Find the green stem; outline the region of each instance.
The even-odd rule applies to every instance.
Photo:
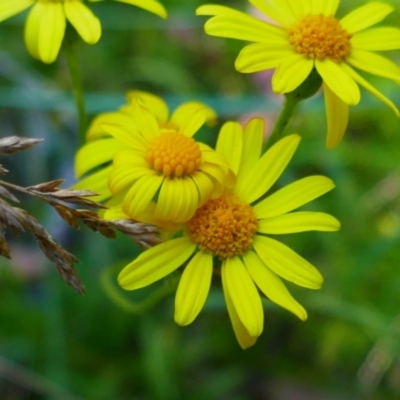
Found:
[[[65,46],[64,46],[66,58],[72,81],[74,96],[79,119],[79,140],[81,145],[85,144],[86,124],[86,111],[83,88],[82,83],[80,65],[77,54],[76,47],[76,43],[72,40],[65,40]]]
[[[285,99],[282,111],[281,112],[273,130],[269,138],[264,145],[264,151],[282,137],[284,130],[296,110],[298,103],[302,100],[298,98],[293,96],[285,96]]]
[[[104,270],[101,276],[101,284],[106,293],[114,303],[127,312],[135,314],[142,314],[151,309],[160,301],[167,296],[175,291],[177,286],[177,280],[172,278],[167,278],[164,285],[154,292],[141,302],[134,302],[123,295],[114,283],[114,279],[113,268],[109,268]]]

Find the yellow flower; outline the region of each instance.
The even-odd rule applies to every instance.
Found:
[[[0,22],[17,14],[32,6],[33,6],[28,16],[25,27],[25,43],[30,54],[34,57],[46,63],[52,63],[57,58],[65,32],[67,20],[71,23],[85,42],[89,44],[93,44],[97,43],[101,36],[101,25],[99,20],[84,3],[82,0],[1,0],[0,5]],[[115,0],[117,1],[140,7],[165,19],[167,15],[165,8],[156,0]],[[103,0],[89,0],[93,2],[101,1]]]
[[[161,98],[144,92],[134,91],[129,94],[130,103],[114,113],[103,114],[94,120],[88,131],[87,137],[90,142],[79,150],[76,157],[76,172],[78,178],[95,169],[94,173],[78,183],[74,188],[84,188],[93,190],[101,194],[99,201],[113,197],[106,205],[113,207],[104,214],[106,219],[131,218],[144,222],[162,225],[162,221],[183,223],[193,216],[197,208],[211,198],[218,196],[222,193],[229,178],[228,166],[225,160],[207,145],[195,141],[192,137],[205,122],[215,120],[216,116],[213,110],[199,102],[186,102],[179,106],[170,117],[167,105]],[[104,164],[111,161],[112,165],[104,167]]]
[[[185,224],[182,237],[171,239],[145,251],[121,271],[118,279],[122,289],[133,290],[144,287],[166,276],[186,263],[177,291],[175,301],[175,320],[180,326],[190,324],[197,316],[205,303],[210,287],[214,267],[213,258],[222,260],[221,273],[225,299],[235,334],[241,347],[246,348],[253,345],[263,330],[263,309],[257,287],[272,301],[292,312],[302,320],[308,318],[305,310],[291,295],[280,278],[310,289],[320,289],[323,279],[316,268],[284,244],[268,236],[314,230],[323,231],[336,231],[341,226],[335,218],[325,213],[304,211],[296,212],[292,211],[331,190],[335,186],[331,180],[323,176],[312,176],[295,181],[265,198],[265,194],[279,178],[292,157],[300,140],[299,135],[290,135],[279,141],[261,156],[264,127],[261,119],[253,119],[242,129],[238,123],[228,122],[222,128],[217,145],[217,151],[229,161],[229,165],[237,176],[237,181],[233,189],[225,192],[220,198],[210,200],[197,210],[195,215]]]
[[[197,15],[209,15],[213,16],[205,25],[205,31],[210,35],[232,38],[255,42],[243,48],[236,60],[235,66],[238,71],[245,73],[251,73],[263,70],[275,69],[272,79],[273,90],[277,93],[288,93],[297,88],[309,75],[314,67],[322,78],[326,107],[328,128],[327,139],[327,147],[333,147],[339,143],[343,136],[348,122],[348,106],[357,104],[360,99],[359,84],[395,111],[398,117],[399,112],[395,105],[358,73],[357,69],[400,83],[400,68],[392,61],[374,52],[400,49],[400,29],[392,27],[371,27],[385,18],[394,9],[389,5],[378,2],[372,2],[356,9],[340,20],[334,16],[339,4],[339,0],[322,1],[300,0],[250,0],[248,1],[272,22],[263,21],[241,12],[227,7],[215,5],[205,5],[197,8]]]

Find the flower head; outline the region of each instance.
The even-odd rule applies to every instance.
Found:
[[[101,36],[101,25],[99,20],[85,4],[83,0],[2,0],[0,3],[0,22],[17,14],[32,6],[27,19],[25,27],[25,43],[30,54],[34,57],[46,63],[52,63],[57,58],[65,32],[67,20],[72,24],[78,33],[87,44],[94,44],[98,42]],[[165,8],[156,0],[115,0],[117,1],[133,5],[140,7],[165,19],[167,15]],[[103,0],[88,0],[94,2]]]
[[[107,205],[111,208],[104,214],[107,219],[130,218],[149,223],[154,223],[162,226],[163,222],[174,223],[184,222],[193,216],[197,208],[211,198],[219,196],[223,191],[230,175],[227,163],[221,156],[205,144],[195,141],[193,136],[205,122],[215,120],[216,116],[213,110],[200,102],[187,102],[178,107],[169,118],[169,109],[162,99],[148,93],[136,91],[129,94],[130,104],[121,108],[119,112],[102,114],[93,121],[87,135],[89,142],[78,151],[76,158],[76,170],[78,178],[92,170],[97,169],[94,173],[81,181],[74,187],[90,189],[100,193],[99,201],[111,198]],[[111,161],[113,165],[103,166]]]
[[[398,117],[399,112],[395,105],[358,73],[357,69],[400,83],[400,68],[390,60],[375,52],[400,49],[400,29],[393,27],[372,27],[383,19],[394,9],[389,5],[378,2],[372,2],[353,11],[341,19],[334,17],[340,1],[282,0],[249,0],[251,4],[273,22],[265,21],[227,7],[214,5],[204,5],[197,9],[197,15],[211,15],[212,17],[205,25],[205,31],[211,35],[238,39],[255,42],[243,48],[236,60],[235,66],[238,71],[248,73],[271,69],[276,69],[272,78],[272,89],[277,93],[287,93],[296,89],[309,75],[314,67],[323,80],[323,85],[328,123],[327,146],[332,148],[339,143],[343,136],[348,122],[348,106],[357,104],[360,100],[359,84],[395,111]]]
[[[210,288],[215,259],[219,259],[222,264],[220,271],[226,304],[236,336],[242,348],[247,348],[254,344],[263,329],[263,312],[261,300],[257,288],[272,301],[289,310],[303,320],[307,318],[307,312],[290,294],[281,278],[303,287],[317,290],[322,286],[323,278],[316,268],[284,244],[268,236],[314,230],[333,231],[339,229],[340,224],[334,217],[320,212],[292,211],[331,190],[335,186],[331,180],[323,176],[311,176],[294,182],[265,198],[263,197],[281,175],[292,157],[300,140],[299,135],[291,135],[279,141],[261,157],[261,152],[264,127],[261,119],[253,119],[243,129],[238,123],[228,122],[222,128],[217,145],[217,152],[226,157],[237,178],[235,186],[217,198],[207,201],[184,226],[182,237],[171,239],[147,250],[122,270],[119,276],[119,283],[125,290],[135,290],[146,286],[164,277],[186,263],[175,297],[175,321],[181,325],[188,325],[197,317],[205,302]]]

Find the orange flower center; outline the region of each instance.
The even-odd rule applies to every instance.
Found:
[[[316,15],[307,15],[288,29],[289,42],[297,53],[302,54],[311,59],[323,60],[327,58],[339,63],[345,59],[350,55],[351,49],[350,39],[352,35],[342,28],[339,21],[332,16]]]
[[[210,200],[197,210],[194,216],[187,222],[186,227],[188,233],[191,238],[199,247],[203,251],[222,258],[227,258],[244,254],[252,245],[254,236],[257,230],[258,224],[256,217],[251,206],[243,202],[235,196],[230,195],[224,195],[216,199]]]
[[[199,144],[190,137],[185,136],[177,132],[171,131],[165,131],[155,138],[150,144],[147,151],[146,158],[150,165],[157,171],[161,173],[166,177],[182,177],[189,175],[198,170],[201,163],[201,152]]]

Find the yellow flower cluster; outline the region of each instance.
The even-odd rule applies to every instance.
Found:
[[[175,297],[175,321],[181,325],[188,325],[197,317],[204,305],[210,289],[213,272],[220,274],[226,303],[236,336],[243,349],[254,344],[263,329],[263,309],[258,289],[272,301],[290,311],[304,321],[307,317],[306,311],[291,295],[282,280],[310,289],[319,289],[324,281],[317,269],[287,246],[270,236],[307,231],[337,231],[341,225],[335,218],[325,213],[294,210],[333,189],[334,183],[324,176],[311,176],[294,182],[266,196],[292,158],[300,141],[299,135],[288,135],[262,154],[264,128],[263,119],[254,118],[243,127],[238,122],[227,122],[222,126],[215,150],[192,138],[203,124],[215,120],[216,116],[213,110],[200,102],[188,102],[181,105],[169,116],[168,107],[162,99],[149,93],[135,91],[128,94],[128,103],[117,112],[102,114],[93,121],[87,135],[88,143],[79,150],[76,159],[76,170],[78,178],[88,173],[75,187],[95,190],[110,208],[103,214],[106,219],[131,218],[156,225],[173,233],[172,238],[144,252],[122,270],[119,276],[119,283],[125,290],[135,290],[151,284],[185,265]]]

